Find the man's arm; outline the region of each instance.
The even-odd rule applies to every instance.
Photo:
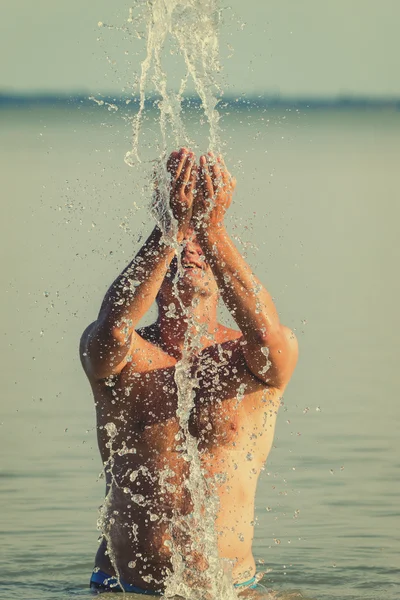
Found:
[[[248,367],[254,375],[272,387],[283,389],[288,382],[296,365],[298,353],[297,341],[293,333],[280,323],[276,308],[270,295],[252,271],[235,246],[224,226],[223,217],[230,204],[236,181],[230,177],[223,161],[210,154],[200,159],[201,177],[201,192],[196,198],[193,211],[198,240],[215,276],[222,298],[241,331],[245,342],[242,349]]]
[[[174,251],[171,247],[161,243],[161,232],[156,227],[134,259],[114,282],[108,291],[103,301],[97,320],[85,331],[81,341],[81,356],[83,365],[88,374],[98,380],[120,372],[127,362],[131,348],[138,348],[143,339],[135,331],[135,327],[151,306],[157,294],[170,263],[174,255]]]
[[[128,362],[131,350],[139,348],[144,342],[140,335],[135,332],[136,326],[152,305],[160,288],[174,254],[174,249],[162,241],[161,231],[156,227],[134,259],[114,282],[105,296],[97,319],[83,334],[80,347],[81,360],[88,375],[95,379],[101,379],[120,372]],[[168,163],[168,169],[171,174],[171,207],[178,224],[177,242],[182,240],[190,221],[196,175],[193,153],[184,148],[179,152],[172,153]]]

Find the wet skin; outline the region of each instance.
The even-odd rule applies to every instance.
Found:
[[[113,444],[113,449],[134,448],[137,453],[114,454],[112,471],[115,481],[109,515],[117,510],[119,514],[113,516],[115,523],[109,530],[121,577],[128,582],[151,589],[142,576],[150,574],[158,580],[162,579],[169,564],[169,549],[163,543],[170,537],[168,525],[173,514],[185,516],[192,512],[192,504],[184,483],[188,476],[188,465],[177,448],[183,442],[175,439],[180,427],[176,416],[177,392],[174,377],[175,358],[169,356],[158,346],[154,326],[140,331],[148,342],[147,352],[132,352],[132,362],[112,381],[92,383],[96,401],[99,447],[104,464],[110,459],[109,438],[104,427],[109,421],[116,424],[118,432]],[[198,387],[189,422],[189,431],[197,440],[205,475],[219,496],[220,504],[216,525],[220,556],[234,561],[234,575],[239,581],[251,577],[255,570],[251,549],[253,535],[254,499],[257,479],[271,447],[280,394],[270,391],[248,371],[241,352],[241,335],[237,332],[222,328],[218,335],[221,343],[211,345],[199,354],[193,365],[193,371],[197,371]],[[103,544],[96,557],[96,565],[106,572],[114,573]],[[244,399],[238,400],[238,389],[241,384],[247,385]],[[134,494],[143,495],[142,506],[131,499]],[[225,473],[225,482],[217,484],[215,475]],[[132,523],[138,524],[136,541],[132,531]],[[137,561],[135,569],[127,567],[132,560]],[[111,474],[107,473],[107,484],[111,485]],[[158,515],[157,519],[151,522],[150,515]],[[147,560],[136,560],[139,553]],[[132,482],[131,475],[139,470]],[[159,478],[163,470],[167,476]]]
[[[170,540],[184,557],[189,585],[195,569],[199,573],[207,567],[201,531],[197,533],[191,496],[187,487],[189,463],[185,458],[177,413],[178,393],[175,378],[175,366],[182,355],[186,333],[196,333],[198,326],[203,329],[191,351],[188,376],[196,381],[193,406],[189,414],[188,431],[195,438],[208,494],[219,499],[215,523],[219,556],[230,561],[234,583],[249,579],[255,572],[252,544],[254,525],[254,503],[257,481],[272,445],[276,416],[283,392],[296,363],[297,349],[292,332],[279,324],[272,300],[264,288],[254,293],[254,276],[231,242],[224,228],[220,226],[223,205],[231,202],[222,194],[216,200],[217,212],[204,209],[210,184],[216,189],[218,172],[208,156],[200,158],[201,178],[195,166],[192,153],[183,149],[170,157],[169,168],[172,175],[171,206],[179,205],[174,214],[180,226],[182,250],[180,271],[171,248],[162,246],[160,232],[155,230],[138,255],[114,283],[104,301],[97,321],[87,328],[82,338],[81,349],[82,362],[92,387],[96,407],[99,449],[105,468],[108,495],[103,516],[104,538],[96,557],[96,566],[110,575],[115,575],[115,565],[122,580],[149,590],[161,589],[171,563]],[[240,331],[227,328],[218,323],[216,313],[220,293],[239,325]],[[135,326],[157,296],[159,312],[157,323],[138,330]],[[127,284],[128,278],[141,279],[141,284],[132,291]],[[267,345],[269,349],[269,370],[262,351]],[[235,273],[235,281],[227,283],[227,274]],[[197,184],[197,206],[191,193]],[[106,539],[112,547],[113,557],[111,561]],[[220,162],[226,183],[229,178]]]

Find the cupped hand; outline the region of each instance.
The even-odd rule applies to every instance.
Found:
[[[197,187],[197,193],[193,202],[192,219],[195,227],[198,232],[215,228],[217,229],[222,227],[225,214],[231,203],[234,190],[236,186],[236,179],[231,176],[221,156],[214,157],[216,156],[211,152],[200,157],[200,175]]]
[[[194,153],[186,148],[181,148],[179,152],[172,152],[167,162],[167,169],[170,174],[171,179],[170,188],[170,204],[173,215],[177,221],[178,225],[178,232],[184,233],[189,226],[192,215],[193,202],[197,176],[197,167],[195,163],[195,157]]]

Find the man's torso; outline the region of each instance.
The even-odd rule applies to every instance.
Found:
[[[193,509],[191,495],[185,483],[189,478],[190,458],[187,454],[178,416],[180,410],[182,419],[188,418],[187,426],[190,436],[195,439],[207,488],[218,494],[219,502],[215,525],[218,537],[219,555],[234,562],[233,577],[239,580],[254,572],[254,561],[251,550],[253,532],[254,502],[257,480],[272,444],[276,415],[280,402],[279,391],[270,389],[247,370],[241,349],[242,340],[239,332],[222,328],[216,343],[206,348],[193,359],[187,375],[181,378],[175,368],[177,360],[163,351],[154,335],[154,329],[150,327],[139,331],[145,341],[144,350],[131,352],[131,359],[118,376],[92,383],[96,404],[99,448],[105,466],[107,485],[111,492],[103,510],[103,528],[120,575],[126,581],[151,589],[156,586],[150,579],[162,580],[165,576],[165,567],[169,567],[171,536],[182,551],[187,540],[179,523],[189,523]],[[96,566],[113,575],[113,571],[104,541],[96,558]],[[189,410],[181,405],[189,389],[193,389],[193,406]],[[192,560],[200,565],[202,560],[198,553],[192,552]],[[171,528],[171,519],[178,525]]]

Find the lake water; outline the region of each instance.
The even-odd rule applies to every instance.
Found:
[[[400,114],[396,112],[242,111],[223,117],[227,162],[239,181],[227,228],[275,299],[283,322],[296,330],[300,345],[300,360],[279,415],[275,443],[258,488],[254,550],[267,587],[281,592],[300,591],[304,597],[319,600],[397,600],[400,596],[399,464],[400,388],[398,375],[399,287],[399,150]],[[88,583],[97,542],[96,520],[104,489],[95,437],[93,401],[78,359],[78,340],[85,326],[94,319],[108,285],[139,248],[138,236],[147,234],[152,226],[142,192],[146,172],[127,168],[122,159],[129,146],[129,127],[117,116],[98,108],[1,109],[2,217],[2,362],[0,511],[1,549],[0,599],[89,598]],[[154,125],[150,116],[144,127],[144,165],[157,154],[151,142]],[[199,131],[200,152],[207,149]],[[195,118],[190,129],[196,140]]]

